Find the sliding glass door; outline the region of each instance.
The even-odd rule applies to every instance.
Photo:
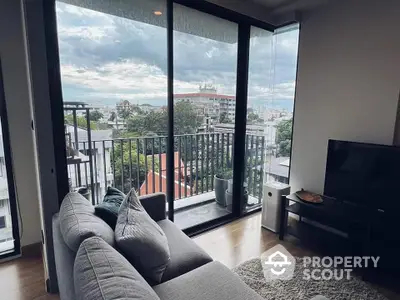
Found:
[[[108,187],[112,186],[127,194],[133,187],[140,196],[148,194],[167,191],[166,164],[167,133],[167,53],[166,0],[144,0],[131,2],[126,8],[124,3],[110,2],[110,6],[102,6],[101,1],[81,2],[77,6],[57,1],[58,34],[65,121],[65,136],[67,151],[67,164],[70,190],[82,192],[95,206],[102,201]]]
[[[233,148],[235,125],[236,72],[237,66],[238,32],[238,24],[174,3],[173,10],[173,29],[174,87],[173,91],[174,107],[174,140],[175,144],[174,197],[174,221],[180,228],[185,229],[231,214],[232,210]]]
[[[212,4],[175,1],[186,5],[174,3],[170,0],[143,0],[126,3],[109,1],[57,1],[56,10],[64,115],[64,130],[68,175],[68,190],[80,192],[95,205],[101,203],[109,185],[126,193],[133,187],[140,196],[160,192],[168,194],[168,215],[181,228],[191,230],[239,216],[251,209],[258,208],[262,198],[262,185],[265,178],[264,169],[268,138],[265,134],[265,113],[258,108],[263,105],[272,77],[272,31],[251,26],[252,19],[243,19],[240,15],[222,10]]]

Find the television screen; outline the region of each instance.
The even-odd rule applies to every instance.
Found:
[[[400,200],[397,192],[400,187],[400,147],[350,142],[334,140],[329,140],[325,180],[324,194],[338,199],[356,204],[384,210],[400,208]]]

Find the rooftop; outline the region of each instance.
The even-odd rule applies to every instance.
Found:
[[[272,175],[276,175],[287,178],[289,177],[289,172],[290,158],[288,157],[274,157],[270,159],[272,160],[271,161],[266,163],[266,173],[268,173]]]

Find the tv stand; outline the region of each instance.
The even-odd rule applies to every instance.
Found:
[[[313,204],[302,201],[294,194],[282,197],[280,211],[281,217],[280,222],[279,239],[283,240],[287,234],[297,237],[300,241],[317,247],[319,253],[328,255],[373,256],[379,256],[378,269],[362,270],[363,276],[368,273],[388,275],[392,277],[400,277],[397,271],[400,266],[400,261],[396,258],[400,252],[400,235],[398,231],[397,210],[386,211],[359,206],[346,202],[323,196],[323,203]],[[289,212],[298,216],[298,221],[288,220]]]
[[[331,254],[364,255],[369,252],[371,223],[371,210],[329,197],[322,196],[324,202],[317,204],[309,203],[301,200],[294,194],[282,197],[281,208],[279,239],[282,241],[287,233],[298,238],[302,241],[318,245],[319,244],[325,245],[329,252],[337,252]],[[298,221],[292,220],[288,223],[288,214],[291,213],[298,216]]]

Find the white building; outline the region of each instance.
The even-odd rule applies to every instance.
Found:
[[[220,115],[225,112],[232,121],[234,120],[235,116],[235,96],[224,95],[222,94],[217,94],[217,90],[214,86],[205,85],[204,87],[200,86],[198,93],[174,94],[174,101],[186,101],[191,103],[197,108],[199,116],[208,117],[215,120],[218,124]],[[204,123],[206,122],[204,119]]]
[[[95,195],[99,200],[104,198],[106,187],[113,184],[113,175],[111,166],[112,130],[91,130],[93,170],[94,191]],[[79,151],[76,151],[74,144],[74,127],[69,125],[66,126],[67,140],[67,147],[72,144],[72,148],[74,152],[73,156],[67,154],[67,161],[68,177],[72,191],[81,187],[89,187],[90,191],[90,180],[91,176],[89,162],[88,142],[87,130],[79,128],[77,128],[79,147]],[[78,176],[78,169],[80,172],[80,176]],[[68,140],[71,138],[71,142]]]
[[[137,106],[145,113],[148,113],[152,111],[156,111],[161,110],[161,107],[159,106],[155,106],[148,104],[142,104]]]

